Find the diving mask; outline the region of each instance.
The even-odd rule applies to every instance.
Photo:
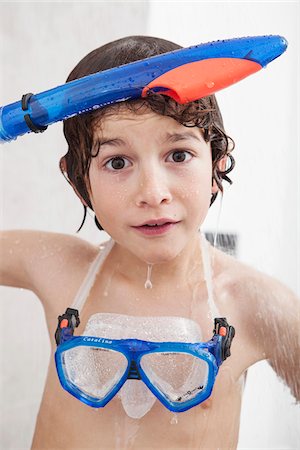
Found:
[[[75,327],[79,325],[79,312],[75,309],[67,308],[66,313],[58,318],[59,322],[56,333],[57,350],[55,356],[57,371],[62,387],[78,399],[90,406],[97,408],[104,407],[117,393],[120,397],[124,408],[129,417],[140,418],[149,411],[157,398],[169,410],[175,412],[183,412],[205,401],[211,394],[220,365],[230,354],[230,345],[235,332],[233,327],[229,326],[225,318],[216,318],[213,337],[207,342],[201,342],[201,334],[197,323],[191,320],[178,317],[136,317],[102,313],[92,316],[82,336],[73,336]],[[137,400],[142,398],[142,402],[131,402],[134,394]],[[134,383],[139,383],[138,388],[134,389]],[[140,389],[141,381],[145,385]]]

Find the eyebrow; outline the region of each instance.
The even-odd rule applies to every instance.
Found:
[[[186,140],[193,140],[199,142],[201,142],[201,138],[196,136],[196,135],[188,131],[187,132],[175,133],[166,132],[166,137],[163,141],[163,143],[167,143],[168,142],[173,143]],[[126,144],[125,141],[120,138],[116,137],[117,138],[111,138],[103,136],[101,138],[97,138],[96,142],[94,142],[100,146],[105,145],[116,146],[121,146]]]
[[[197,142],[201,142],[201,139],[194,134],[188,131],[184,132],[178,133],[171,133],[167,132],[167,136],[164,142],[170,142],[172,143],[185,140],[196,140]]]

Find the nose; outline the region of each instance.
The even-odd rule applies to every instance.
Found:
[[[156,207],[164,203],[169,204],[172,200],[172,196],[170,188],[166,174],[159,170],[158,165],[154,168],[149,168],[141,170],[140,175],[138,181],[137,192],[135,202],[137,206],[142,207],[148,206],[152,207]]]

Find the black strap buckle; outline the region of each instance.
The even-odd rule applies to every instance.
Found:
[[[232,341],[235,335],[235,329],[234,327],[229,325],[226,319],[227,318],[215,318],[214,322],[215,322],[214,334],[217,335],[221,335],[222,337],[222,361],[225,361],[231,354],[230,350]]]
[[[67,308],[64,314],[60,316],[58,316],[58,323],[55,335],[56,344],[58,345],[61,343],[61,339],[62,329],[67,328],[71,329],[70,330],[70,334],[73,335],[74,331],[75,328],[79,326],[80,322],[79,315],[79,311],[76,309],[71,308]]]
[[[38,125],[33,122],[30,116],[30,114],[24,114],[24,119],[27,125],[30,130],[36,133],[40,133],[44,131],[48,128],[48,126]],[[34,94],[32,93],[27,93],[22,96],[21,102],[22,110],[27,112],[28,108],[29,102],[31,98]]]

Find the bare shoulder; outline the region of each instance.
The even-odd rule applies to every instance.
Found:
[[[242,339],[243,343],[251,344],[253,348],[253,361],[259,359],[259,343],[257,342],[255,333],[253,332],[255,323],[259,314],[261,299],[260,293],[264,290],[263,285],[266,281],[265,276],[257,270],[231,256],[216,249],[212,249],[214,257],[214,265],[213,269],[214,275],[214,288],[219,310],[221,315],[226,316],[228,321],[236,328],[236,335]]]
[[[215,269],[217,285],[220,289],[224,289],[231,296],[232,300],[236,305],[242,307],[244,303],[249,311],[257,312],[265,308],[270,309],[270,301],[273,299],[277,306],[284,306],[288,303],[292,304],[297,297],[288,287],[274,277],[262,272],[251,266],[237,259],[218,250],[212,250],[215,254]]]
[[[72,295],[83,277],[85,272],[96,255],[99,250],[98,246],[93,245],[89,242],[72,235],[58,233],[33,230],[13,230],[1,232],[1,249],[3,264],[1,264],[1,274],[2,284],[17,287],[23,287],[36,293],[46,307],[60,297],[58,294],[62,290],[66,297]]]

